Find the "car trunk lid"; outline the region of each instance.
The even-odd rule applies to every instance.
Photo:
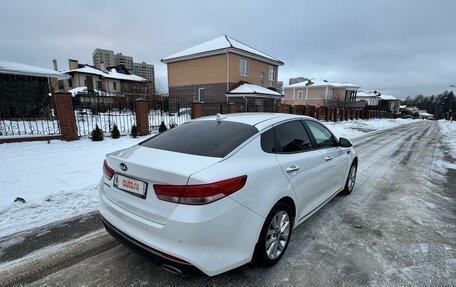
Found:
[[[158,184],[183,185],[187,184],[189,176],[218,162],[221,158],[199,156],[156,149],[139,146],[135,146],[130,148],[116,152],[107,155],[106,159],[108,166],[116,172],[111,181],[104,177],[104,180],[111,188],[105,188],[107,198],[119,206],[139,216],[160,224],[166,224],[167,220],[178,204],[159,200],[154,192],[153,185]],[[141,191],[144,186],[144,193]]]

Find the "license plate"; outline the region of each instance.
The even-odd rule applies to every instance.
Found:
[[[114,186],[117,188],[137,196],[144,198],[146,197],[147,183],[142,181],[118,174],[117,174],[114,182]]]

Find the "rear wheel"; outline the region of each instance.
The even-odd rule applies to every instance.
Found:
[[[271,266],[277,263],[281,258],[287,249],[291,234],[293,223],[293,217],[289,206],[282,202],[278,202],[272,209],[265,221],[257,244],[254,257],[257,264],[264,266]]]
[[[356,179],[357,170],[357,166],[355,162],[353,162],[350,168],[349,172],[345,185],[344,190],[339,194],[344,195],[348,195],[352,192],[355,185]]]

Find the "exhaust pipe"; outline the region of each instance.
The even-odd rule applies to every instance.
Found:
[[[171,273],[176,274],[182,274],[183,272],[183,271],[173,266],[166,264],[162,264],[161,267],[165,270]]]

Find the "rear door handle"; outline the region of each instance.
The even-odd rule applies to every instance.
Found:
[[[327,161],[329,161],[333,159],[334,158],[330,156],[326,156],[325,159]]]
[[[286,169],[286,172],[290,173],[291,172],[299,170],[299,166],[295,165],[293,165],[289,167]]]

